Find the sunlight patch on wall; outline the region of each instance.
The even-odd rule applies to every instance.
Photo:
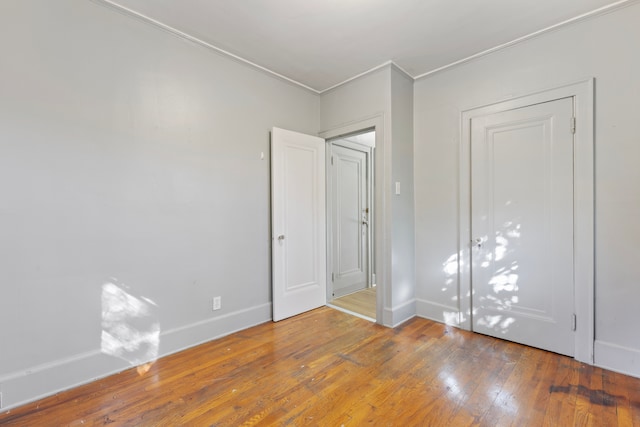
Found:
[[[465,266],[462,250],[460,253],[452,253],[443,263],[443,269],[446,279],[444,286],[441,289],[442,292],[450,291],[451,288],[457,288],[460,270]],[[460,311],[451,311],[443,310],[443,317],[445,324],[450,325],[457,326],[467,321],[466,315]],[[450,298],[459,308],[460,301],[460,297],[457,293]]]
[[[151,300],[143,296],[137,297],[132,295],[130,290],[126,285],[119,283],[116,278],[102,285],[102,320],[101,351],[105,354],[123,359],[134,366],[138,366],[138,372],[141,374],[147,371],[158,357],[160,338],[160,325],[157,313],[158,306]]]

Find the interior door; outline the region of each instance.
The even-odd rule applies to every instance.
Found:
[[[574,351],[573,312],[574,292],[573,269],[573,135],[572,129],[573,101],[571,97],[471,119],[471,199],[472,267],[472,322],[474,331],[571,356]]]
[[[325,184],[325,141],[320,138],[273,127],[271,147],[272,201],[272,260],[273,282],[273,320],[277,321],[321,306],[326,304],[326,229]]]
[[[333,298],[337,298],[366,288],[368,284],[368,240],[369,212],[367,200],[367,152],[332,144],[331,151],[331,187],[332,201],[331,205],[332,261],[333,276],[332,287]]]

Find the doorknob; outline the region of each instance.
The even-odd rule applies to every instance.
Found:
[[[363,220],[362,223],[364,225],[368,226],[369,225],[368,221]]]
[[[483,239],[481,238],[477,238],[471,241],[471,246],[473,247],[480,248],[482,247]]]
[[[283,235],[279,235],[277,239],[280,241],[284,240],[285,238],[285,236]]]

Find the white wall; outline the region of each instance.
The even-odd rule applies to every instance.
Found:
[[[447,260],[457,252],[457,185],[460,118],[462,110],[592,77],[596,79],[595,213],[596,267],[596,335],[595,362],[602,366],[640,376],[640,336],[636,330],[640,320],[640,313],[636,308],[640,293],[635,267],[640,257],[638,242],[640,238],[640,194],[636,186],[640,181],[640,170],[637,166],[640,148],[637,125],[640,114],[640,57],[637,49],[640,38],[640,5],[636,4],[611,13],[574,24],[415,82],[414,102],[416,221],[417,309],[420,316],[443,319],[442,312],[457,308],[457,275],[445,268]]]
[[[90,1],[6,0],[0,2],[0,227],[0,260],[2,275],[0,298],[0,386],[5,408],[130,366],[126,361],[102,354],[102,286],[112,281],[128,293],[154,301],[151,309],[161,327],[159,354],[165,354],[270,319],[269,130],[273,125],[316,135],[319,130],[319,96],[292,85]],[[211,311],[212,296],[222,296],[222,311]]]

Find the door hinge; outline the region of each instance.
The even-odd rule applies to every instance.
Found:
[[[334,165],[334,157],[332,154],[331,159],[331,165]]]
[[[577,327],[577,318],[576,314],[573,314],[572,317],[572,331],[576,331]]]
[[[573,117],[572,116],[570,125],[571,129],[571,133],[574,134],[576,133],[576,117]]]
[[[332,271],[331,276],[331,280],[333,283],[334,279],[334,274]]]

